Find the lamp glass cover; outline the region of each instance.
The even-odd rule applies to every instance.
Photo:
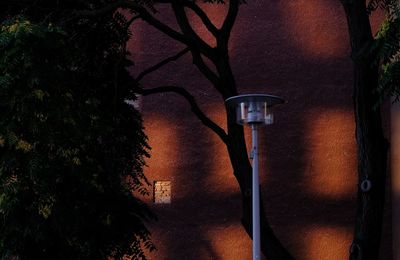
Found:
[[[273,114],[269,110],[267,102],[263,101],[252,101],[248,102],[241,102],[236,104],[236,109],[237,123],[242,125],[249,124],[260,124],[269,125],[273,123]]]

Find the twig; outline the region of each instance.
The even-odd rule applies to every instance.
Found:
[[[136,78],[137,83],[138,82],[140,81],[148,74],[155,71],[170,62],[175,61],[181,57],[188,52],[189,52],[190,48],[186,48],[184,49],[173,56],[169,57],[153,66],[150,67],[141,72]]]
[[[190,1],[186,1],[185,3],[185,7],[186,6],[192,10],[202,21],[203,23],[210,32],[215,36],[217,36],[219,31],[218,30],[216,26],[212,23],[206,13],[194,2]]]
[[[220,30],[226,40],[229,39],[229,36],[232,29],[238,13],[240,1],[238,0],[230,0],[229,2],[229,6],[228,13],[226,17]]]
[[[184,97],[190,105],[192,111],[204,125],[210,129],[219,136],[222,141],[228,146],[228,137],[225,131],[213,121],[204,114],[201,110],[196,102],[194,97],[185,89],[181,87],[173,86],[161,86],[155,88],[138,90],[138,92],[143,95],[146,96],[151,94],[160,93],[172,92],[180,95]]]

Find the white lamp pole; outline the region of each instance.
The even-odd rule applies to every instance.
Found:
[[[251,124],[252,134],[252,157],[253,161],[252,168],[252,219],[253,227],[252,225],[253,243],[253,260],[257,259],[258,260],[260,259],[260,218],[259,185],[258,161],[258,130],[256,124]]]
[[[252,165],[252,225],[253,247],[253,260],[260,260],[260,209],[259,188],[258,157],[258,130],[259,126],[273,124],[273,115],[269,112],[269,108],[275,105],[284,103],[284,100],[280,97],[262,94],[248,94],[246,95],[242,95],[231,97],[225,100],[228,107],[232,107],[236,109],[236,116],[238,124],[251,126],[252,134],[252,144],[251,157],[253,162]]]

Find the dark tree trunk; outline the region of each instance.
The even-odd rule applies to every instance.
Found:
[[[242,197],[242,224],[251,238],[252,236],[252,168],[248,159],[243,130],[242,126],[237,126],[234,118],[229,118],[228,134],[230,139],[228,147],[229,154],[234,170],[234,174],[239,184]],[[285,260],[294,259],[276,237],[268,222],[263,205],[262,195],[260,198],[260,205],[261,249],[263,253],[268,259]]]
[[[245,140],[243,127],[236,124],[235,111],[227,111],[228,133],[228,142],[227,147],[234,173],[239,185],[242,197],[242,224],[249,236],[252,237],[252,167],[249,160]],[[275,260],[289,260],[294,259],[286,249],[280,242],[269,225],[263,204],[262,196],[260,196],[260,227],[261,249],[263,253],[268,259]],[[225,89],[229,90],[229,95],[223,97],[226,98],[237,95],[237,92],[234,78],[230,68],[229,57],[227,53],[221,55],[219,61],[216,65],[218,71],[221,76],[221,80],[220,84],[223,84]]]
[[[371,66],[373,57],[368,51],[369,47],[373,41],[369,18],[366,11],[365,4],[365,0],[355,0],[351,1],[343,1],[348,23],[354,67],[354,108],[356,127],[357,155],[358,155],[358,187],[356,217],[354,235],[354,239],[350,249],[350,259],[378,259],[382,228],[382,224],[385,196],[385,187],[388,144],[383,135],[380,111],[373,108],[378,99],[375,90],[378,83],[378,66]]]
[[[205,13],[195,6],[195,2],[187,1],[184,6],[182,2],[176,1],[172,1],[171,6],[173,10],[182,34],[177,32],[156,20],[143,10],[141,10],[142,17],[148,22],[171,37],[185,44],[189,49],[192,55],[194,64],[199,70],[214,86],[224,99],[238,94],[235,81],[230,65],[228,46],[230,33],[237,15],[240,1],[238,0],[231,0],[229,3],[229,10],[222,27],[218,30],[207,17]],[[243,129],[243,127],[236,124],[233,114],[227,111],[228,132],[227,134],[203,114],[195,103],[193,97],[186,91],[175,88],[167,87],[157,89],[171,91],[182,94],[189,102],[195,113],[203,123],[219,135],[227,146],[228,151],[235,176],[239,184],[242,197],[242,223],[247,232],[251,237],[252,223],[252,168],[248,158]],[[293,259],[289,253],[277,239],[269,225],[263,207],[262,199],[260,200],[261,224],[261,248],[263,253],[271,260],[288,260]],[[216,48],[210,46],[197,35],[192,27],[186,14],[185,8],[191,8],[202,20],[209,31],[216,37],[217,43]],[[212,62],[215,67],[216,71],[207,65],[204,59]]]

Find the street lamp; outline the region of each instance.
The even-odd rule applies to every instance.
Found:
[[[234,96],[225,100],[227,106],[236,110],[236,120],[238,124],[251,126],[252,132],[252,148],[250,157],[253,161],[252,166],[252,219],[253,227],[252,225],[253,243],[253,260],[260,260],[260,218],[259,185],[258,162],[258,128],[264,125],[269,125],[273,123],[273,115],[270,111],[270,108],[275,105],[285,103],[282,98],[275,96],[263,94],[247,94],[245,95]]]

